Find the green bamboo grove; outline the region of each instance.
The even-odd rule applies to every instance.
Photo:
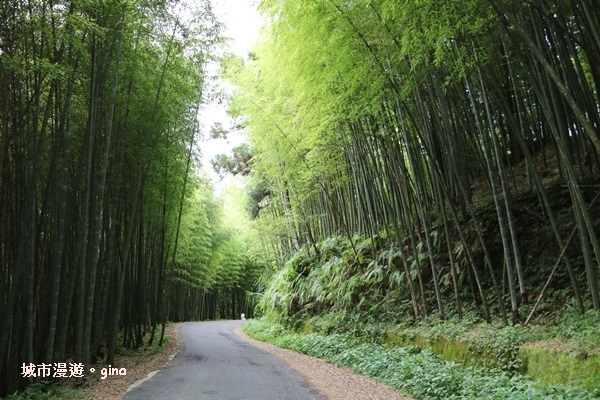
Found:
[[[577,310],[600,309],[598,218],[600,127],[600,10],[591,0],[548,0],[527,2],[506,0],[433,1],[389,0],[263,0],[260,6],[265,22],[262,40],[246,60],[230,59],[223,72],[237,87],[230,109],[247,127],[252,145],[253,193],[256,222],[275,275],[263,299],[266,309],[290,316],[310,310],[315,314],[330,309],[353,310],[394,298],[400,312],[418,320],[432,313],[461,315],[466,303],[475,306],[484,319],[500,318],[513,323],[524,322],[546,279],[560,279],[568,303]],[[544,254],[532,256],[527,226],[541,226],[548,237]],[[368,290],[380,293],[366,302]]]
[[[82,363],[87,367],[98,359],[114,365],[114,358],[120,347],[136,348],[163,342],[165,322],[239,316],[240,312],[250,313],[246,293],[253,264],[244,255],[245,244],[232,226],[222,223],[223,204],[213,197],[211,185],[198,174],[199,107],[205,100],[206,65],[215,57],[222,42],[219,26],[207,1],[194,2],[194,7],[179,1],[11,0],[0,3],[0,398],[32,382],[21,375],[23,364]]]

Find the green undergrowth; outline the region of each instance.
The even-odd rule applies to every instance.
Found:
[[[488,323],[480,319],[473,313],[466,314],[462,319],[450,318],[443,320],[433,316],[418,322],[406,320],[394,323],[379,321],[375,318],[361,313],[346,313],[330,311],[306,320],[298,327],[292,324],[287,326],[301,333],[318,333],[322,334],[343,333],[364,341],[391,346],[415,346],[430,350],[445,360],[468,366],[475,365],[481,367],[498,369],[510,375],[519,373],[548,383],[584,387],[590,389],[600,386],[599,352],[600,344],[600,315],[593,310],[581,315],[572,309],[559,318],[541,325],[524,326],[520,325],[506,326],[500,321]]]
[[[593,392],[584,389],[542,384],[528,380],[517,374],[511,374],[500,369],[480,366],[461,367],[455,363],[442,360],[428,350],[422,350],[415,346],[388,347],[375,342],[357,338],[347,333],[338,333],[324,334],[315,332],[308,334],[295,333],[286,329],[280,325],[271,323],[265,320],[253,320],[244,325],[244,331],[254,338],[302,353],[328,360],[335,364],[349,368],[356,372],[376,379],[420,399],[591,399],[600,398],[600,389]]]
[[[46,381],[39,381],[29,386],[24,390],[20,392],[16,392],[4,398],[7,400],[76,400],[87,398],[81,390],[73,389],[60,385],[56,382]]]
[[[508,326],[499,321],[489,323],[467,316],[461,320],[454,318],[442,320],[434,316],[417,323],[409,321],[392,325],[392,329],[407,337],[425,337],[432,341],[443,338],[472,343],[484,350],[494,351],[495,347],[508,349],[506,351],[514,353],[524,344],[531,343],[538,347],[584,357],[600,355],[600,312],[591,310],[582,315],[572,309],[555,318],[527,326],[520,325]]]
[[[161,353],[171,340],[171,335],[165,335],[161,346],[158,345],[159,341],[160,332],[158,332],[152,345],[146,345],[136,348],[130,348],[122,346],[118,348],[118,354],[122,356],[135,357],[139,357],[143,360],[145,357],[149,357]],[[148,343],[145,339],[143,343]]]
[[[493,347],[509,347],[515,349],[526,343],[534,342],[541,346],[553,344],[549,349],[585,357],[590,356],[600,356],[600,312],[591,310],[582,315],[571,309],[554,319],[527,326],[520,325],[508,326],[499,321],[487,323],[473,313],[468,313],[461,319],[451,317],[443,320],[434,315],[417,322],[407,319],[394,322],[380,321],[364,313],[357,312],[351,313],[332,311],[303,320],[300,324],[290,324],[290,327],[305,333],[319,332],[324,334],[333,333],[346,333],[368,340],[379,340],[391,331],[402,337],[409,339],[421,337],[432,343],[441,338],[471,343],[491,351]]]

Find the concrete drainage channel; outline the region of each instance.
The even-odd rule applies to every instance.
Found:
[[[530,348],[522,345],[518,352],[517,358],[521,366],[519,372],[533,379],[552,384],[581,386],[589,390],[600,385],[600,357],[593,355],[584,355],[541,348]],[[459,363],[465,365],[476,364],[478,356],[473,350],[469,342],[450,339],[443,337],[438,337],[433,340],[422,336],[405,335],[401,332],[388,331],[383,340],[388,345],[410,346],[415,345],[422,349],[429,349],[445,360]]]

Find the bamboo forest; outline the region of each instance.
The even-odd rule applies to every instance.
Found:
[[[591,378],[579,377],[591,397],[600,395],[600,127],[600,6],[593,0],[256,0],[262,26],[257,42],[244,57],[228,53],[226,32],[208,0],[8,0],[0,3],[0,398],[36,382],[22,376],[23,364],[59,363],[112,364],[122,351],[163,344],[165,326],[176,322],[260,317],[260,323],[298,333],[345,334],[377,342],[394,327],[397,336],[440,335],[474,325],[492,327],[491,341],[507,345],[493,356],[500,363],[517,336],[539,340],[560,337],[575,344],[572,352],[596,360]],[[246,141],[209,160],[203,152],[209,137],[226,136],[242,131]],[[215,96],[227,110],[232,126],[211,125],[202,109]],[[203,170],[209,164],[218,174],[238,181],[222,189]],[[420,398],[451,398],[410,389],[405,392]],[[215,95],[212,80],[219,78],[229,90]],[[506,374],[522,372],[516,363],[499,367]]]

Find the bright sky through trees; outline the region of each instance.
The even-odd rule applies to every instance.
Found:
[[[247,58],[248,52],[257,40],[259,28],[259,19],[256,0],[213,0],[214,11],[218,18],[225,26],[224,34],[228,39],[228,51],[242,58]],[[227,102],[219,103],[214,100],[205,105],[201,118],[204,129],[204,140],[200,146],[203,158],[203,169],[214,183],[218,185],[217,190],[233,179],[232,177],[227,177],[219,184],[220,179],[213,170],[210,162],[216,155],[229,152],[234,147],[242,143],[245,139],[241,132],[231,132],[226,139],[211,139],[209,133],[211,126],[216,122],[220,122],[226,129],[232,125],[231,119],[226,112]],[[226,84],[222,82],[215,82],[218,88],[228,91]],[[219,65],[213,65],[216,74]]]
[[[226,26],[225,35],[231,38],[230,49],[233,53],[241,57],[246,57],[249,50],[253,45],[257,39],[259,27],[259,17],[256,9],[257,7],[257,0],[214,0],[213,3],[214,10],[218,17]]]

